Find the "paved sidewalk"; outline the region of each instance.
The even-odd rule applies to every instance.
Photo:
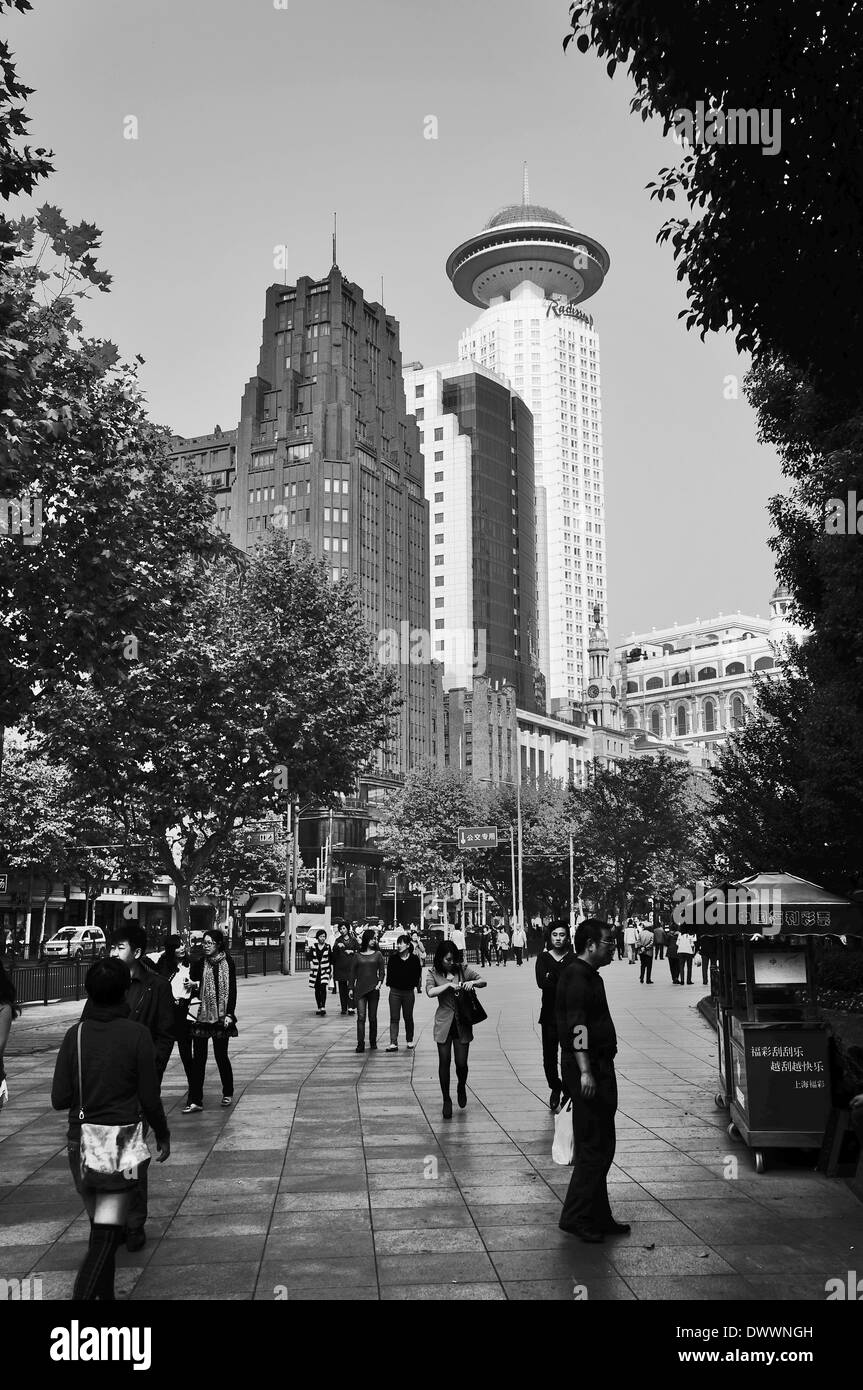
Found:
[[[727,1117],[715,1108],[715,1035],[694,1008],[703,987],[673,987],[664,961],[656,963],[654,985],[639,986],[637,969],[619,961],[603,972],[620,1040],[618,1150],[610,1188],[615,1215],[632,1223],[632,1234],[591,1248],[556,1229],[569,1174],[549,1159],[553,1128],[542,1070],[533,966],[490,967],[483,1002],[489,1014],[471,1047],[468,1108],[443,1122],[431,1028],[433,1003],[424,996],[417,1009],[419,1048],[386,1055],[386,1021],[375,1053],[356,1054],[354,1022],[333,1009],[318,1019],[305,977],[239,982],[239,1037],[232,1045],[237,1100],[233,1110],[220,1110],[217,1072],[209,1060],[205,1112],[184,1118],[185,1081],[175,1055],[162,1088],[172,1127],[173,1157],[164,1165],[151,1164],[149,1239],[143,1252],[118,1255],[117,1295],[135,1300],[536,1299],[802,1299],[825,1300],[825,1281],[859,1267],[863,1242],[863,1208],[843,1183],[801,1168],[777,1167],[758,1177],[746,1147],[727,1138]],[[79,1013],[77,1004],[28,1010],[14,1026],[7,1062],[13,1104],[0,1115],[0,1278],[42,1276],[44,1299],[67,1299],[88,1232],[65,1162],[64,1117],[50,1110],[48,1098],[57,1042]]]

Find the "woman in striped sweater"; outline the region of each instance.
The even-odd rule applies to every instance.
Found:
[[[321,928],[316,934],[316,943],[309,952],[309,987],[314,989],[317,1007],[316,1012],[319,1016],[326,1016],[326,1005],[327,987],[332,975],[332,951],[327,942],[327,932]]]

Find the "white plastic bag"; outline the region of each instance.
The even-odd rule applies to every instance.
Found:
[[[567,1100],[555,1117],[554,1125],[555,1131],[552,1149],[552,1158],[555,1163],[565,1166],[572,1166],[574,1159],[574,1138],[571,1100]]]

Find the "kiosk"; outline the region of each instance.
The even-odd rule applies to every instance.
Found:
[[[763,873],[706,891],[687,904],[699,939],[715,938],[718,958],[714,978],[719,1072],[723,1089],[715,1097],[717,1106],[730,1112],[729,1136],[742,1138],[754,1151],[756,1172],[764,1172],[764,1150],[776,1147],[820,1149],[831,1108],[828,1029],[818,1017],[816,938],[832,938],[834,949],[843,950],[848,937],[863,937],[863,923],[858,906],[810,882],[788,874]]]

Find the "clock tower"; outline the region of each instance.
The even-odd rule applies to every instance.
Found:
[[[617,729],[621,727],[619,692],[618,687],[609,672],[609,646],[607,634],[601,624],[599,604],[595,604],[593,610],[593,625],[589,633],[588,653],[589,665],[589,682],[586,693],[585,707],[588,723],[606,729]]]

